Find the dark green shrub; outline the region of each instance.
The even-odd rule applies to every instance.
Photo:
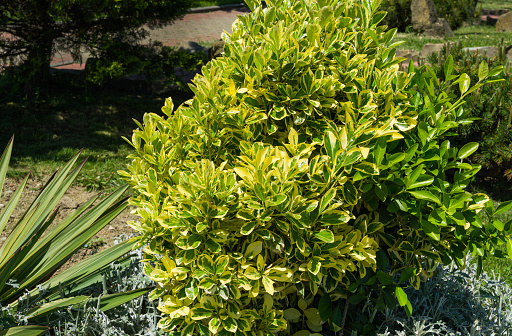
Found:
[[[144,272],[159,285],[151,297],[159,300],[159,309],[167,315],[160,323],[162,329],[188,335],[265,336],[276,335],[313,336],[344,330],[349,308],[365,300],[372,309],[383,310],[401,305],[409,315],[413,312],[403,287],[418,287],[431,276],[439,263],[465,267],[467,251],[481,260],[494,252],[495,246],[506,244],[512,257],[512,222],[483,224],[480,215],[483,209],[492,216],[495,211],[486,194],[469,194],[465,189],[480,167],[465,160],[479,147],[473,142],[456,149],[444,137],[450,130],[469,120],[461,107],[466,96],[480,88],[500,71],[489,71],[486,63],[480,64],[478,81],[472,86],[468,75],[453,75],[453,58],[445,61],[446,81],[439,80],[433,71],[412,68],[400,72],[392,40],[396,31],[377,26],[384,16],[379,1],[303,0],[266,0],[268,7],[263,9],[259,0],[246,0],[253,13],[237,18],[231,35],[225,34],[225,55],[207,64],[191,86],[196,96],[175,109],[170,98],[162,109],[164,116],[147,113],[130,141],[136,151],[126,172],[120,172],[136,191],[131,200],[141,220],[131,224],[140,234],[140,245],[146,244]],[[450,85],[460,86],[460,96],[447,94]],[[502,203],[496,214],[512,208],[512,202]]]
[[[397,28],[399,32],[405,32],[409,31],[412,27],[411,10],[411,0],[383,0],[381,6],[381,10],[387,12],[387,16],[383,19],[382,24],[386,25],[391,28]]]
[[[432,55],[428,61],[433,64],[433,69],[440,77],[444,77],[443,68],[438,65],[445,62],[448,55],[452,55],[454,62],[454,74],[467,73],[473,81],[478,80],[479,65],[484,59],[492,67],[505,66],[507,70],[495,77],[500,81],[484,86],[467,98],[464,107],[468,116],[479,121],[472,123],[460,125],[458,129],[458,136],[453,138],[453,143],[462,144],[468,141],[476,141],[480,143],[479,149],[470,160],[483,166],[484,170],[483,176],[507,178],[509,181],[512,176],[512,124],[512,75],[502,45],[499,46],[500,52],[496,57],[490,58],[481,53],[464,51],[460,42],[449,48],[444,48],[439,55]],[[458,88],[454,87],[454,93],[458,93]]]

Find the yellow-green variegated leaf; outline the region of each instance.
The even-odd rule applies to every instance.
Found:
[[[49,327],[44,326],[28,325],[29,326],[25,326],[13,327],[3,331],[0,331],[0,335],[3,336],[35,336],[42,335],[48,331]]]

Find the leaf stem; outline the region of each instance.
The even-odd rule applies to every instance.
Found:
[[[345,324],[349,306],[349,302],[348,297],[345,302],[345,304],[342,317],[341,326],[340,324],[341,329],[339,333],[339,336],[343,336]]]

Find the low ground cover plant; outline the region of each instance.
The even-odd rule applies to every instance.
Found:
[[[136,191],[131,200],[141,219],[131,225],[142,234],[138,245],[146,244],[144,272],[159,285],[149,297],[159,300],[159,308],[166,316],[158,323],[163,330],[186,335],[328,335],[358,328],[347,323],[358,310],[349,310],[364,301],[375,312],[402,306],[409,317],[413,312],[405,287],[420,288],[422,283],[432,276],[438,264],[465,267],[467,252],[475,256],[479,270],[483,259],[504,244],[512,257],[511,222],[482,222],[481,212],[492,217],[511,208],[512,202],[505,202],[495,209],[486,194],[468,192],[465,188],[481,167],[465,160],[479,148],[475,142],[454,148],[447,137],[453,129],[471,121],[463,107],[465,97],[495,79],[502,69],[489,70],[487,63],[481,62],[476,83],[466,74],[453,74],[454,60],[450,57],[443,63],[445,78],[439,78],[431,68],[399,70],[401,59],[395,57],[394,29],[387,31],[379,24],[386,14],[379,11],[380,1],[303,0],[299,1],[268,0],[265,10],[259,1],[247,0],[252,13],[235,21],[232,34],[225,34],[224,56],[209,63],[191,87],[196,96],[175,110],[171,98],[162,109],[164,116],[147,113],[129,142],[136,148],[127,171],[121,173]],[[459,96],[447,90],[453,86],[459,87]]]

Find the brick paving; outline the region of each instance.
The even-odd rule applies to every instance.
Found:
[[[180,47],[187,49],[200,49],[199,42],[211,42],[220,39],[221,35],[223,31],[230,33],[232,32],[232,24],[236,20],[238,15],[244,15],[250,12],[247,7],[242,7],[238,8],[234,8],[215,10],[208,12],[196,12],[187,14],[182,18],[169,25],[155,29],[144,28],[150,32],[150,37],[144,42],[153,41],[161,41],[164,45]],[[79,70],[83,69],[88,55],[83,53],[82,58],[82,63],[72,63],[71,55],[57,53],[53,60],[51,66],[58,69],[68,69]]]

